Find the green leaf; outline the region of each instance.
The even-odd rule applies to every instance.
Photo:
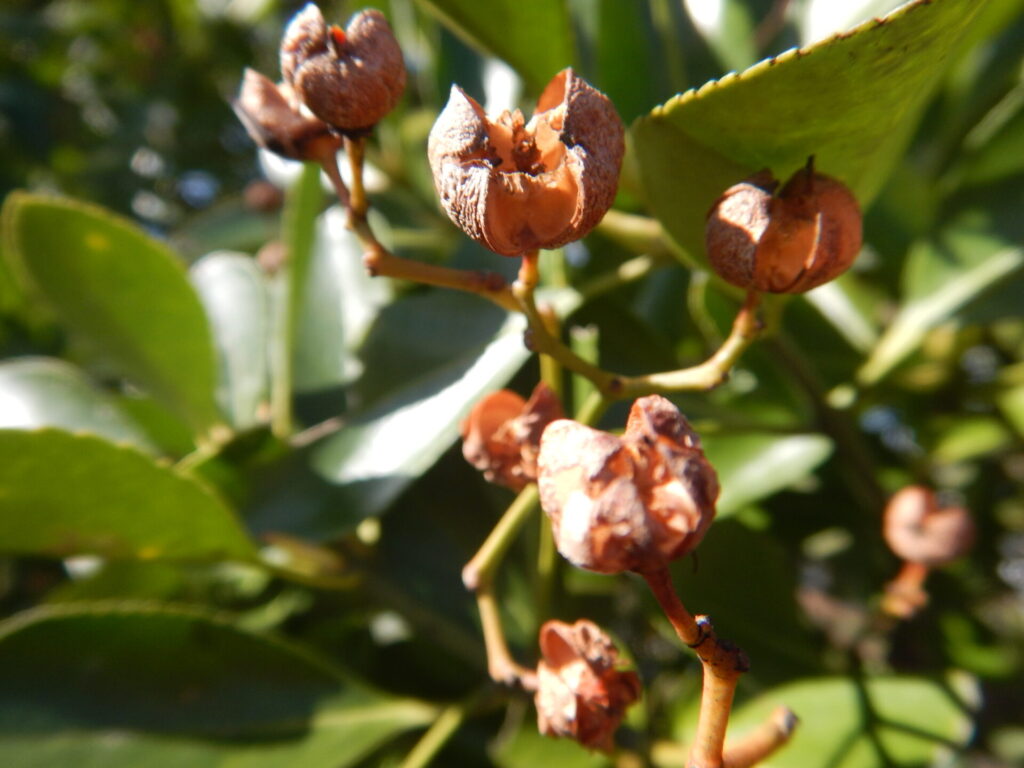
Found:
[[[255,261],[245,254],[222,251],[208,254],[196,262],[190,270],[192,281],[206,310],[214,336],[219,360],[219,380],[217,395],[221,408],[236,429],[247,429],[261,422],[260,411],[269,394],[268,353],[269,319],[269,298],[263,275]]]
[[[129,444],[147,453],[156,453],[154,446],[139,427],[120,407],[116,399],[96,386],[77,368],[60,360],[47,358],[20,358],[0,363],[0,429],[35,429],[41,427],[54,427],[73,432],[84,432],[103,437],[112,442]]]
[[[826,436],[813,434],[784,436],[765,434],[745,434],[741,435],[711,435],[702,439],[706,454],[718,473],[722,491],[717,506],[717,517],[722,518],[734,514],[757,501],[785,489],[808,476],[831,455],[833,445]]]
[[[206,316],[180,262],[168,248],[128,222],[100,208],[80,202],[16,192],[9,195],[3,208],[4,252],[55,311],[69,331],[88,341],[93,349],[128,378],[153,392],[189,421],[198,432],[217,423],[218,414],[214,396],[215,358]]]
[[[95,437],[47,429],[38,431],[0,430],[0,550],[58,557],[79,554],[94,554],[116,558],[214,559],[231,558],[243,560],[255,557],[252,545],[231,511],[204,487],[162,466],[132,448],[120,447]]]
[[[729,741],[737,739],[768,717],[776,706],[786,705],[796,713],[800,722],[790,743],[758,765],[767,768],[881,768],[887,765],[931,765],[952,746],[964,746],[972,730],[970,706],[976,706],[978,699],[977,685],[967,675],[955,675],[944,683],[923,678],[905,677],[880,677],[867,680],[861,690],[853,680],[842,678],[809,679],[776,688],[738,709],[730,721]],[[881,748],[890,760],[882,759]]]
[[[520,74],[533,91],[539,92],[558,71],[575,63],[575,53],[569,14],[564,0],[489,0],[485,4],[475,0],[420,0],[420,4],[437,16],[470,44],[504,60]]]
[[[16,616],[0,626],[0,677],[6,682],[0,691],[0,763],[11,768],[46,765],[116,768],[189,766],[193,768],[268,768],[280,766],[339,768],[352,765],[402,731],[429,722],[434,710],[419,702],[388,697],[363,687],[305,650],[271,637],[244,631],[222,617],[142,603],[98,603],[36,609]]]
[[[704,216],[716,198],[730,185],[766,166],[784,179],[814,154],[818,168],[848,184],[866,208],[907,145],[929,96],[941,79],[949,58],[983,4],[965,0],[945,0],[941,2],[912,2],[880,21],[869,21],[851,32],[800,50],[788,51],[736,75],[730,75],[674,98],[634,124],[632,133],[643,182],[652,209],[671,235],[693,255],[703,254]]]
[[[940,241],[921,243],[910,252],[904,273],[904,298],[899,311],[856,375],[862,385],[870,386],[882,379],[918,347],[928,332],[951,317],[955,312],[1001,282],[1024,265],[1024,248],[1008,245],[987,232],[965,227],[957,227],[946,231]]]

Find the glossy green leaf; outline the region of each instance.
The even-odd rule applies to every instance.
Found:
[[[1024,266],[1024,248],[1007,244],[988,233],[970,228],[954,228],[945,233],[941,240],[935,243],[922,243],[910,253],[904,272],[904,299],[898,312],[856,375],[861,384],[870,385],[877,383],[917,348],[928,332]]]
[[[832,442],[826,436],[811,434],[799,435],[745,434],[741,435],[711,435],[702,439],[706,454],[717,470],[722,491],[717,506],[717,514],[719,518],[731,515],[761,499],[783,490],[808,476],[829,457],[832,451]]]
[[[69,200],[15,192],[8,197],[3,208],[4,253],[52,307],[69,331],[85,339],[100,357],[136,383],[148,389],[189,420],[196,430],[206,430],[219,419],[215,399],[215,357],[206,316],[178,258],[164,245],[149,237],[134,225],[98,207]]]
[[[565,0],[489,0],[483,3],[478,0],[420,0],[420,4],[432,12],[472,45],[504,60],[517,71],[534,91],[539,92],[557,72],[575,63],[575,53],[569,16]]]
[[[366,516],[382,511],[408,483],[428,469],[455,440],[461,419],[482,395],[503,385],[523,364],[529,356],[521,338],[526,325],[520,316],[511,316],[494,338],[484,348],[476,348],[396,390],[361,414],[354,414],[342,431],[319,444],[312,457],[314,466],[320,474],[331,482],[345,487],[353,509]]]
[[[48,765],[118,768],[189,766],[193,768],[276,768],[280,766],[339,768],[352,765],[401,731],[429,722],[434,710],[422,703],[384,696],[358,684],[307,651],[277,639],[242,630],[223,617],[143,603],[96,603],[43,608],[17,615],[0,626],[0,677],[6,682],[0,691],[0,764],[14,768]]]
[[[652,210],[675,239],[694,255],[702,254],[705,213],[725,188],[765,166],[784,179],[813,154],[820,169],[847,182],[865,207],[873,199],[906,146],[931,93],[942,78],[947,61],[983,5],[969,0],[944,0],[940,2],[912,2],[880,21],[870,21],[849,33],[764,61],[737,75],[728,76],[676,97],[633,124],[632,133],[642,178]]]
[[[158,464],[133,448],[116,446],[99,438],[49,429],[36,431],[0,430],[0,550],[58,557],[79,554],[95,554],[116,558],[216,559],[220,558],[249,559],[255,556],[252,545],[231,511],[204,487]]]
[[[84,432],[103,437],[112,442],[129,444],[147,453],[155,453],[155,448],[143,431],[120,407],[116,399],[96,386],[77,368],[61,360],[48,358],[18,358],[0,363],[0,429],[35,429],[41,427],[55,427],[71,432]]]
[[[260,423],[260,410],[269,395],[268,361],[269,317],[269,298],[263,274],[254,260],[245,254],[222,251],[208,254],[196,262],[190,271],[192,281],[206,310],[215,340],[219,364],[218,402],[234,428],[245,429]]]
[[[776,706],[785,705],[796,713],[800,722],[790,743],[760,764],[765,768],[880,768],[887,765],[934,765],[940,756],[947,755],[950,745],[962,746],[969,738],[972,728],[969,707],[978,703],[977,685],[967,675],[957,675],[942,683],[930,679],[909,677],[883,677],[868,679],[860,690],[854,681],[844,678],[808,679],[773,689],[738,709],[730,721],[730,739],[736,739],[768,717]]]

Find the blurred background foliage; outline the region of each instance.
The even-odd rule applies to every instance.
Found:
[[[521,343],[521,326],[478,298],[367,280],[358,267],[358,252],[313,176],[257,153],[228,107],[246,65],[276,77],[279,34],[299,4],[272,0],[6,1],[0,11],[0,196],[6,197],[0,289],[0,551],[0,761],[5,765],[400,765],[440,711],[465,716],[434,760],[444,766],[612,765],[612,760],[536,735],[527,698],[488,686],[474,604],[458,574],[511,499],[468,468],[454,443],[459,417],[479,395],[506,383],[527,393],[538,376]],[[892,0],[564,0],[388,0],[377,4],[389,16],[410,68],[408,93],[371,142],[371,189],[382,239],[404,255],[466,267],[516,268],[466,241],[439,212],[425,159],[425,138],[454,81],[492,108],[529,102],[553,73],[569,63],[611,97],[632,131],[617,210],[625,214],[542,264],[556,300],[575,307],[566,331],[577,349],[626,374],[673,368],[701,360],[728,331],[736,295],[706,273],[685,221],[703,217],[709,193],[768,163],[782,176],[823,141],[822,169],[865,181],[865,249],[851,273],[809,296],[768,305],[770,330],[715,393],[674,398],[702,434],[725,487],[719,517],[696,559],[675,566],[682,597],[749,653],[754,669],[740,685],[738,726],[785,702],[805,720],[796,740],[771,766],[1018,765],[1024,760],[1024,182],[1024,2],[939,0],[915,10],[939,32],[924,50],[881,50],[865,32],[863,48],[823,47],[807,58],[779,56],[780,102],[766,70],[649,112],[681,92],[893,10]],[[618,765],[681,765],[679,742],[691,735],[700,671],[635,579],[538,568],[542,525],[519,541],[502,570],[500,591],[509,639],[522,660],[533,661],[536,629],[544,619],[589,617],[606,627],[636,661],[646,692],[621,733]],[[974,511],[979,537],[970,556],[930,576],[930,606],[908,623],[881,622],[875,610],[883,585],[900,567],[879,536],[885,497],[911,481],[930,485]],[[268,428],[283,381],[294,391],[294,433]],[[642,281],[607,279],[617,266],[643,253],[657,265]],[[314,226],[317,235],[300,270],[280,267],[281,242],[298,251]],[[832,51],[852,51],[849,78],[840,67],[806,80]],[[126,217],[133,225],[98,210],[12,190],[77,197]],[[327,19],[345,20],[361,3],[322,3]],[[893,124],[869,147],[846,146],[888,119]],[[848,90],[871,72],[839,112],[828,79]],[[602,424],[621,428],[627,404],[619,404]]]

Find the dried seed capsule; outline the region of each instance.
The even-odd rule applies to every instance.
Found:
[[[538,667],[538,689],[535,695],[539,731],[545,735],[571,738],[588,748],[606,750],[612,748],[612,738],[628,707],[639,699],[641,692],[640,680],[634,672],[619,669],[619,654],[609,638],[591,621],[579,620],[572,625],[557,621],[548,621],[541,627],[539,639],[542,657]]]
[[[846,186],[836,179],[815,172],[810,161],[808,166],[796,172],[777,194],[773,194],[779,185],[769,171],[763,171],[725,191],[709,212],[705,234],[706,247],[711,266],[725,280],[740,287],[775,293],[802,293],[831,280],[850,267],[860,250],[862,238],[861,215],[856,199]]]
[[[520,111],[505,112],[492,121],[479,104],[461,89],[454,85],[448,102],[431,131],[428,143],[428,156],[442,206],[451,219],[472,238],[496,253],[513,257],[539,248],[551,249],[584,237],[600,220],[614,201],[624,149],[624,127],[608,98],[567,69],[556,75],[545,89],[528,124]]]
[[[716,473],[701,451],[699,439],[676,407],[658,395],[636,400],[622,438],[567,420],[554,421],[543,434],[538,462],[538,481],[542,506],[551,520],[556,544],[562,555],[579,567],[605,573],[653,570],[689,553],[698,545],[713,520],[719,490]]]
[[[293,88],[298,96],[315,115],[342,133],[358,134],[369,130],[395,107],[404,90],[406,77],[402,53],[384,16],[377,10],[369,9],[356,14],[345,29],[327,25],[319,9],[310,2],[290,21],[282,41],[280,53],[282,76]]]
[[[931,567],[941,566],[966,553],[974,542],[974,524],[968,511],[961,507],[941,507],[934,491],[922,486],[910,486],[901,490],[890,499],[884,514],[883,533],[885,540],[894,553],[908,562]]]
[[[538,451],[542,433],[549,423],[564,416],[556,394],[542,381],[535,388],[528,402],[510,390],[500,390],[485,397],[475,404],[461,426],[463,440],[463,453],[467,461],[482,472],[488,481],[517,490],[536,480]]]
[[[233,109],[249,135],[258,146],[285,157],[298,160],[317,160],[338,150],[342,139],[331,134],[329,127],[300,104],[287,84],[276,84],[262,74],[246,68],[238,97],[232,103]]]

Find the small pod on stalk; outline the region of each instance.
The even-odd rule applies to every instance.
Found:
[[[319,8],[310,2],[289,23],[281,43],[280,56],[282,76],[312,113],[341,133],[354,136],[367,132],[395,107],[405,88],[406,72],[401,50],[383,14],[373,9],[364,10],[352,17],[346,28],[327,25]]]
[[[677,408],[664,397],[653,395],[636,400],[631,410],[625,433],[620,437],[568,420],[554,421],[543,434],[538,462],[538,481],[542,507],[550,518],[557,547],[566,559],[584,569],[605,573],[626,571],[653,572],[694,550],[713,521],[719,488],[715,471],[704,456],[699,439]]]
[[[810,160],[806,167],[796,172],[776,194],[778,183],[769,171],[765,170],[729,188],[713,205],[706,222],[705,243],[711,266],[723,279],[742,288],[775,293],[802,293],[834,279],[850,267],[858,254],[862,243],[862,220],[858,203],[851,191],[840,181],[814,171]]]
[[[883,533],[886,542],[893,552],[905,561],[932,568],[947,564],[966,553],[973,544],[975,529],[970,513],[961,506],[941,506],[935,491],[922,486],[909,486],[901,490],[892,497],[886,507],[884,516]]]
[[[613,735],[624,717],[626,709],[640,698],[641,690],[640,682],[635,672],[621,669],[618,652],[611,640],[592,622],[580,619],[571,625],[558,621],[548,621],[541,627],[539,641],[542,657],[538,667],[538,687],[535,697],[539,730],[542,734],[573,739],[589,749],[611,749]]]
[[[529,122],[518,109],[490,119],[480,105],[460,88],[453,85],[450,98],[431,131],[428,143],[428,156],[441,203],[447,214],[466,234],[495,253],[512,257],[539,249],[552,249],[582,238],[599,222],[614,201],[624,149],[624,126],[609,99],[575,74],[571,68],[558,73],[546,87]]]

